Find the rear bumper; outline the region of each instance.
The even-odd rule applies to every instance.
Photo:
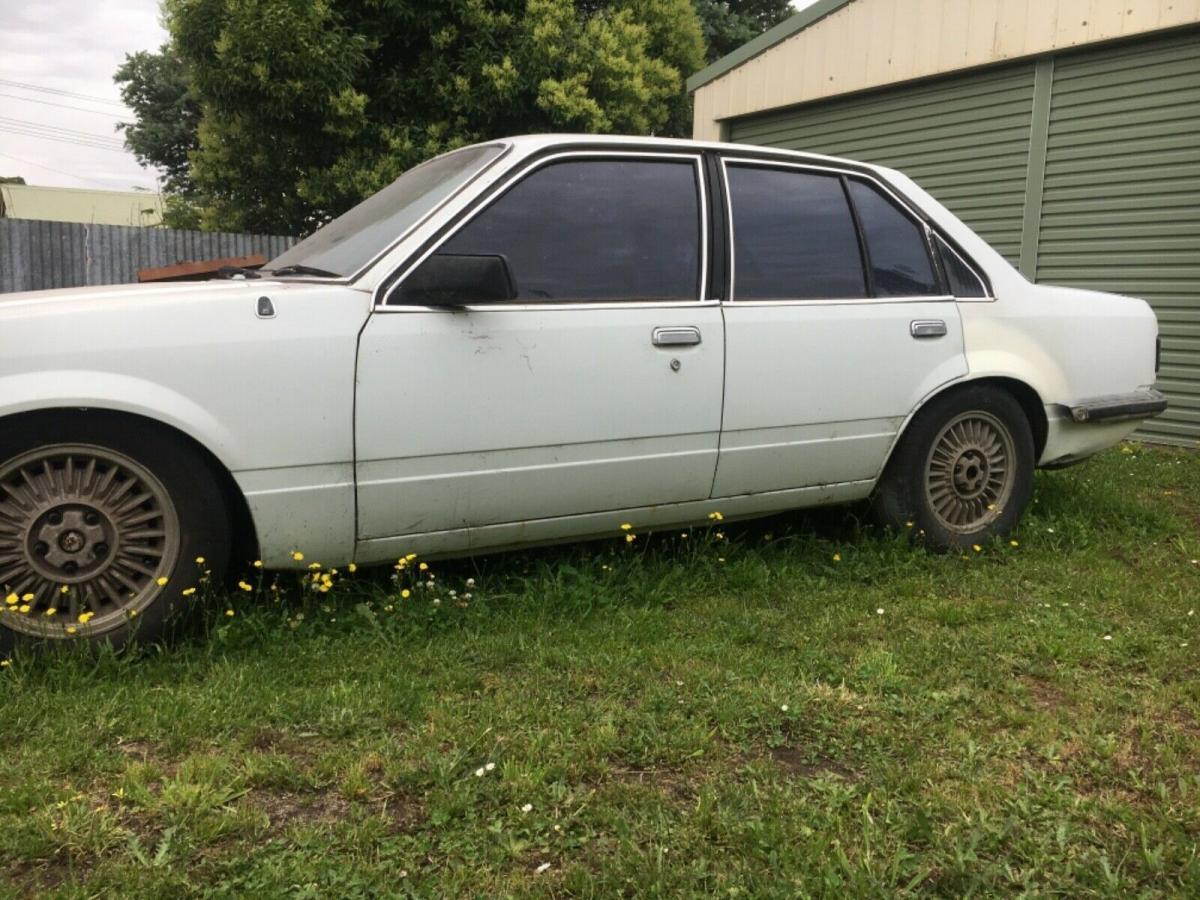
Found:
[[[1069,407],[1072,419],[1075,423],[1111,423],[1146,419],[1159,415],[1167,408],[1168,403],[1164,394],[1152,389],[1147,389],[1127,394],[1103,396],[1082,401]]]

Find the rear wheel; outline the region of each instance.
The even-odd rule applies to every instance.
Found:
[[[1035,458],[1032,434],[1027,418],[1016,400],[1003,391],[984,386],[964,388],[935,399],[914,418],[897,448],[875,495],[875,508],[881,523],[898,530],[911,528],[935,549],[961,549],[1006,533],[1014,527],[1031,496]]]
[[[169,435],[125,421],[63,412],[30,417],[0,438],[0,596],[0,653],[19,641],[87,640],[123,646],[135,635],[144,640],[158,639],[189,601],[183,591],[195,587],[204,568],[218,579],[229,558],[229,517],[218,485],[202,457],[191,447]],[[204,556],[203,570],[195,560]]]

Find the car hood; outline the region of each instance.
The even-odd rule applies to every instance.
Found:
[[[98,308],[128,311],[131,307],[186,303],[225,303],[258,296],[265,293],[275,296],[285,293],[330,290],[331,285],[326,283],[270,279],[238,279],[185,282],[171,282],[93,286],[0,294],[0,317],[58,314],[94,310]],[[335,289],[348,290],[339,284]]]

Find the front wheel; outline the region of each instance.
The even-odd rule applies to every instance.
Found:
[[[1008,532],[1015,526],[1031,497],[1035,459],[1030,424],[1019,404],[1009,394],[991,387],[967,387],[932,400],[912,421],[888,466],[873,499],[876,513],[883,525],[899,530],[912,529],[933,549],[963,549]]]
[[[205,568],[217,579],[229,556],[229,520],[219,487],[205,463],[191,447],[158,431],[106,418],[96,419],[66,412],[33,417],[0,437],[0,656],[22,641],[85,640],[123,646],[135,635],[144,640],[158,639],[189,601]]]

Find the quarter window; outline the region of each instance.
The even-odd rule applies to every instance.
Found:
[[[922,226],[905,213],[889,198],[873,185],[851,179],[848,186],[862,230],[869,260],[874,295],[882,297],[911,296],[930,296],[939,293]]]
[[[960,298],[983,298],[987,296],[987,292],[980,278],[965,262],[958,253],[939,236],[936,240],[949,288],[954,296]]]
[[[757,166],[731,165],[727,168],[733,223],[735,299],[835,299],[867,297],[859,243],[846,196],[839,176]]]
[[[636,159],[576,159],[548,164],[523,178],[439,247],[437,254],[504,257],[516,291],[515,302],[587,301],[666,301],[699,299],[701,220],[696,167],[693,161]]]

